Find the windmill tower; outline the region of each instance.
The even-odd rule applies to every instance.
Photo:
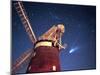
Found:
[[[14,3],[16,9],[22,22],[27,33],[34,46],[34,49],[29,50],[25,52],[17,59],[15,63],[12,67],[12,72],[15,73],[18,68],[25,62],[30,58],[28,57],[33,57],[30,60],[29,65],[28,65],[26,73],[32,73],[47,72],[60,71],[59,53],[62,48],[66,48],[63,46],[62,47],[61,40],[62,34],[64,33],[65,29],[63,24],[60,24],[52,26],[50,29],[41,36],[38,38],[37,39],[32,29],[31,24],[29,21],[28,17],[26,13],[23,5],[22,2],[18,1]]]

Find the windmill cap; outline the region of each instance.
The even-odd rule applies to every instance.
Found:
[[[57,25],[58,29],[60,29],[63,34],[65,32],[65,28],[63,24],[59,24]]]

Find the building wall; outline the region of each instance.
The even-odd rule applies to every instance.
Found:
[[[27,72],[28,73],[33,73],[46,72],[60,71],[60,67],[59,56],[59,49],[56,47],[43,46],[39,46],[41,47],[37,47],[35,50],[35,53],[32,55],[34,55],[31,60],[28,67]]]

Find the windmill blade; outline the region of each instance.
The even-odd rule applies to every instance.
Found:
[[[57,27],[55,25],[53,26],[46,32],[41,36],[40,35],[39,40],[44,40],[42,39],[46,40],[44,39],[48,40],[47,39],[49,40],[51,40],[50,37],[51,35],[52,37],[52,34],[56,31]]]
[[[21,64],[27,63],[30,58],[32,57],[33,49],[30,49],[25,52],[18,58],[16,60],[12,67],[12,73],[14,73],[23,65]]]
[[[24,26],[26,31],[29,36],[29,37],[31,40],[33,44],[37,41],[36,37],[33,31],[30,23],[27,15],[23,6],[22,2],[20,1],[16,2],[14,4],[17,11]]]
[[[52,27],[46,32],[41,36],[40,35],[39,40],[52,40],[54,43],[54,45],[58,45],[59,47],[59,49],[64,48],[65,50],[65,48],[62,44],[61,38],[63,33],[64,33],[65,29],[63,24],[58,24],[56,27],[55,25]]]

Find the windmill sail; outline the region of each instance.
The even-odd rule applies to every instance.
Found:
[[[64,26],[63,24],[58,24],[56,27],[55,25],[53,26],[46,32],[41,36],[40,35],[39,40],[53,40],[51,41],[55,42],[55,46],[57,43],[59,46],[59,48],[66,48],[63,46],[62,45],[61,41],[62,43],[61,39],[62,35],[64,32],[65,31]]]
[[[22,54],[21,55],[18,59],[17,58],[12,67],[12,73],[16,73],[16,72],[22,65],[24,63],[29,62],[27,61],[31,58],[33,51],[33,49],[30,49],[26,51]]]
[[[24,26],[26,31],[29,36],[29,37],[31,40],[33,44],[37,41],[36,37],[33,31],[30,23],[24,8],[22,2],[19,1],[14,4],[17,11]]]

